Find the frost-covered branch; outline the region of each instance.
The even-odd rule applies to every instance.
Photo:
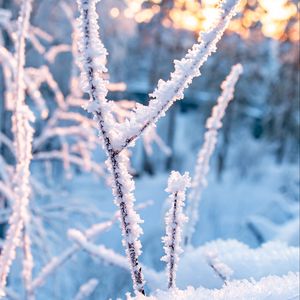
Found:
[[[120,217],[122,228],[123,238],[123,242],[130,265],[134,289],[137,292],[144,294],[144,281],[140,264],[138,258],[141,253],[141,244],[139,240],[142,230],[139,225],[142,221],[134,209],[134,196],[132,192],[134,189],[134,183],[131,176],[128,171],[127,166],[128,157],[124,153],[116,154],[114,142],[118,134],[115,128],[115,120],[112,113],[112,106],[106,99],[107,91],[107,83],[103,78],[103,74],[106,70],[105,65],[107,52],[99,38],[96,8],[97,0],[77,0],[80,13],[80,18],[78,19],[80,30],[80,40],[78,46],[81,56],[82,80],[83,90],[90,94],[90,100],[86,110],[93,113],[99,127],[99,130],[104,142],[104,147],[106,151],[108,158],[107,164],[113,179],[113,193],[115,197],[115,203],[119,207],[121,215]]]
[[[80,286],[79,290],[74,299],[75,300],[81,300],[88,299],[90,296],[94,291],[99,283],[99,282],[97,279],[93,278],[87,282],[81,286]]]
[[[13,189],[12,189],[8,186],[5,184],[4,183],[4,182],[0,180],[0,194],[4,195],[6,198],[12,201],[14,198],[14,193]]]
[[[85,251],[109,264],[117,266],[131,273],[130,265],[128,265],[128,261],[126,257],[121,255],[117,253],[113,250],[108,248],[103,245],[96,245],[88,241],[84,235],[80,231],[76,230],[70,230],[68,233],[69,237],[84,249]],[[161,279],[160,274],[149,268],[145,266],[141,265],[144,271],[146,277],[153,286],[160,286]]]
[[[29,178],[30,174],[29,167],[31,159],[31,154],[33,130],[29,122],[33,120],[33,115],[25,103],[25,90],[24,77],[25,55],[25,40],[29,26],[29,22],[32,5],[32,0],[23,0],[18,21],[18,28],[16,44],[16,64],[17,68],[15,76],[16,90],[16,99],[13,117],[13,132],[14,130],[17,163],[15,175],[15,200],[13,206],[13,212],[9,221],[9,226],[5,242],[0,259],[0,291],[3,291],[6,285],[7,277],[12,263],[16,255],[16,249],[20,242],[21,235],[27,212],[27,208],[29,200],[30,190]]]
[[[12,141],[5,135],[1,132],[0,133],[0,145],[3,144],[9,149],[12,154],[16,153],[15,152],[15,149]]]
[[[175,69],[168,81],[160,80],[155,91],[150,95],[151,99],[148,106],[138,105],[136,110],[129,120],[120,125],[119,129],[120,134],[116,143],[118,146],[118,151],[120,151],[137,139],[144,131],[148,127],[155,124],[159,118],[163,117],[165,113],[172,105],[175,101],[184,98],[183,92],[191,83],[194,78],[200,75],[200,68],[212,53],[216,51],[216,46],[226,29],[231,19],[235,15],[240,0],[223,0],[221,4],[218,17],[215,22],[214,26],[208,31],[200,34],[199,43],[193,45],[184,58],[180,61],[174,60]]]
[[[71,50],[71,46],[67,44],[61,44],[53,46],[52,46],[47,52],[45,55],[45,59],[51,63],[55,63],[54,62],[58,54],[65,52],[70,52]]]
[[[108,263],[114,265],[121,267],[122,269],[129,270],[128,262],[125,256],[118,254],[112,250],[105,247],[106,246],[100,245],[96,245],[88,241],[84,235],[78,230],[73,229],[68,231],[68,235],[70,239],[77,243],[82,248],[91,254],[102,259],[103,260]]]
[[[14,95],[14,91],[15,87],[12,78],[16,76],[17,69],[17,65],[15,57],[6,49],[0,46],[0,61],[3,67],[3,70],[5,82],[5,104],[7,108],[13,110]],[[46,106],[45,100],[41,94],[39,90],[39,86],[29,74],[32,68],[24,69],[24,81],[27,92],[36,104],[41,113],[42,117],[47,117],[48,113],[48,109]]]
[[[212,251],[209,251],[203,254],[206,256],[207,262],[216,274],[226,285],[230,278],[230,277],[233,273],[233,270],[229,268],[226,264],[221,261],[217,253]]]
[[[5,161],[1,155],[0,157],[0,194],[4,195],[5,198],[6,196],[8,200],[13,201],[14,199],[14,194],[12,180],[13,174],[13,170],[12,166],[8,165]]]
[[[207,130],[204,136],[204,143],[199,152],[192,182],[192,187],[190,193],[188,194],[187,209],[188,222],[185,229],[185,235],[184,240],[185,244],[190,244],[198,219],[198,210],[202,192],[207,184],[206,178],[209,171],[209,167],[210,159],[214,151],[217,141],[218,130],[222,127],[222,120],[225,114],[225,111],[230,101],[233,99],[235,86],[243,69],[240,64],[235,64],[232,68],[230,73],[221,85],[222,93],[218,99],[216,104],[213,108],[211,117],[207,119],[206,126]]]
[[[169,211],[167,212],[165,220],[166,224],[166,236],[163,238],[165,254],[166,254],[161,260],[165,261],[167,264],[168,288],[176,288],[176,274],[179,256],[182,252],[181,246],[182,230],[184,222],[186,222],[186,217],[183,212],[184,203],[185,197],[185,193],[186,189],[190,186],[190,178],[188,174],[180,175],[180,173],[172,171],[168,181],[168,186],[166,191],[170,193],[169,200],[171,207]]]
[[[60,160],[64,162],[67,159],[70,163],[79,167],[83,170],[90,171],[100,176],[103,176],[104,172],[102,167],[95,162],[91,160],[87,161],[82,158],[82,157],[74,155],[70,153],[69,152],[65,153],[62,151],[58,151],[54,150],[52,151],[44,152],[40,152],[33,156],[34,161],[35,160]]]
[[[16,300],[21,300],[21,299],[17,293],[13,290],[12,289],[7,287],[5,290],[5,294],[7,298],[7,299]]]
[[[60,255],[52,258],[48,264],[44,266],[36,278],[33,280],[31,288],[33,290],[39,287],[44,283],[48,276],[52,274],[55,270],[61,266],[78,252],[82,247],[78,244],[74,244],[68,248]],[[94,225],[90,228],[85,231],[84,234],[87,239],[91,239],[96,236],[106,231],[115,223],[116,215],[112,220]]]
[[[58,256],[52,258],[47,265],[43,267],[41,271],[33,281],[32,285],[32,289],[35,289],[41,286],[49,276],[79,251],[83,248],[78,244],[74,244],[62,252],[63,253]],[[110,229],[120,216],[120,212],[118,210],[111,219],[105,222],[100,223],[92,225],[91,227],[85,230],[83,234],[88,241],[92,240],[93,238]],[[138,205],[137,204],[137,209],[143,209],[147,207],[153,203],[149,201]]]
[[[26,295],[26,299],[29,300],[33,300],[35,299],[34,294],[31,289],[32,282],[32,278],[33,262],[34,264],[33,257],[31,251],[30,227],[30,219],[28,219],[24,225],[23,232],[23,270],[22,272],[25,289]]]

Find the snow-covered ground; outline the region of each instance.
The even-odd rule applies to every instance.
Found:
[[[223,286],[223,288],[218,290],[216,289],[210,289],[200,288],[196,289],[190,286],[185,290],[177,290],[175,289],[168,292],[158,291],[154,296],[150,297],[139,296],[134,298],[128,297],[128,300],[147,300],[145,299],[154,300],[205,300],[209,299],[222,300],[226,299],[235,300],[250,300],[248,299],[263,300],[269,299],[276,300],[286,299],[293,300],[299,299],[299,273],[297,274],[290,273],[281,277],[275,276],[271,276],[264,278],[257,282],[254,280],[248,281],[244,280],[238,281],[233,281]]]

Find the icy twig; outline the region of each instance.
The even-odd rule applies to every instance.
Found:
[[[33,257],[31,251],[30,227],[30,220],[26,220],[26,223],[24,224],[23,233],[23,270],[22,272],[23,278],[26,294],[26,299],[29,300],[34,300],[35,298],[33,291],[31,290],[32,280],[33,261]]]
[[[29,179],[30,173],[29,167],[31,159],[31,154],[33,130],[29,122],[33,120],[33,115],[25,103],[24,64],[25,66],[25,40],[29,26],[29,22],[32,5],[32,0],[23,0],[18,21],[18,28],[16,44],[16,65],[17,67],[15,76],[16,88],[16,100],[13,117],[13,129],[15,137],[15,142],[17,163],[15,177],[15,187],[14,192],[16,197],[13,206],[13,211],[9,221],[9,226],[5,242],[0,259],[0,291],[3,291],[6,285],[7,277],[12,263],[16,256],[16,249],[19,245],[22,231],[27,213],[30,191]]]
[[[191,83],[193,78],[199,76],[201,67],[212,53],[216,51],[216,46],[226,29],[231,19],[236,13],[240,0],[229,0],[221,2],[219,14],[214,26],[207,32],[200,33],[199,43],[193,45],[184,58],[180,61],[174,60],[175,69],[168,81],[160,80],[155,91],[150,95],[151,99],[148,106],[138,105],[136,110],[130,119],[119,126],[120,133],[116,142],[118,146],[118,151],[121,151],[134,141],[143,133],[146,128],[155,124],[159,118],[163,117],[165,113],[172,105],[175,101],[183,98],[184,89],[188,87]]]
[[[99,282],[97,279],[93,278],[91,279],[80,287],[78,292],[75,297],[74,300],[81,300],[88,299],[89,297],[94,291],[99,283]]]
[[[48,264],[42,268],[42,269],[38,275],[33,281],[31,287],[33,290],[41,286],[45,281],[48,276],[52,274],[55,270],[61,266],[72,257],[80,250],[81,250],[81,246],[77,244],[74,244],[68,248],[60,255],[52,258]],[[114,224],[115,220],[116,219],[112,219],[112,220],[94,225],[90,228],[85,231],[85,236],[89,239],[91,239],[97,235],[98,235],[106,231]]]
[[[60,255],[52,258],[48,264],[42,268],[42,269],[35,279],[33,281],[31,289],[35,289],[39,287],[44,283],[48,276],[55,272],[57,268],[61,266],[83,248],[78,244],[74,244],[68,248]],[[92,225],[92,226],[83,232],[84,236],[88,241],[92,239],[102,233],[110,229],[120,216],[120,212],[118,210],[111,219],[105,222],[100,223]],[[153,203],[149,201],[138,205],[137,204],[137,209],[143,209],[147,207]]]
[[[82,157],[71,154],[67,151],[68,159],[69,163],[78,166],[83,170],[89,171],[94,173],[98,175],[99,176],[103,176],[104,172],[102,168],[96,162],[92,161],[90,161],[87,165],[87,163]],[[33,160],[60,160],[64,162],[66,159],[66,154],[61,151],[55,150],[51,151],[45,152],[40,152],[36,154],[33,156]]]
[[[167,213],[165,218],[166,226],[166,236],[162,239],[164,243],[165,256],[161,260],[165,261],[167,264],[168,288],[176,288],[176,273],[179,259],[179,255],[182,253],[181,244],[182,228],[184,223],[187,219],[183,212],[184,203],[185,197],[185,193],[186,189],[190,186],[190,178],[187,172],[183,175],[180,175],[180,173],[172,171],[170,176],[168,180],[168,186],[166,191],[170,193],[169,200],[171,204],[171,208]]]
[[[71,51],[71,46],[67,44],[61,44],[53,46],[47,51],[47,53],[45,55],[45,59],[51,63],[55,63],[54,62],[56,58],[60,53],[69,52]]]
[[[13,154],[15,154],[15,149],[12,141],[5,135],[1,132],[0,133],[0,145],[2,144],[6,146],[10,151]]]
[[[115,148],[115,143],[118,133],[115,128],[116,123],[112,113],[112,105],[106,98],[108,90],[107,83],[103,78],[103,74],[106,70],[105,65],[107,52],[99,38],[98,26],[96,8],[97,0],[77,0],[80,14],[78,21],[80,29],[80,37],[78,45],[79,53],[81,53],[82,83],[83,91],[89,93],[90,99],[87,110],[93,113],[99,127],[99,130],[104,142],[104,147],[108,157],[107,165],[112,176],[113,190],[116,205],[120,208],[120,218],[123,236],[123,242],[130,265],[134,289],[138,293],[144,294],[144,281],[141,267],[138,258],[141,253],[141,244],[139,240],[142,230],[138,223],[142,222],[134,207],[134,196],[132,192],[134,189],[134,183],[131,176],[128,171],[127,167],[128,157],[123,153],[117,154]]]
[[[94,256],[109,264],[117,266],[131,273],[131,269],[126,257],[119,254],[114,251],[114,250],[107,248],[103,245],[96,245],[88,241],[84,235],[80,231],[76,230],[70,230],[68,233],[69,237],[79,245],[87,252],[93,256]],[[155,286],[159,286],[161,281],[160,274],[149,268],[145,266],[141,265],[144,271],[145,275],[151,285]]]
[[[225,111],[230,101],[233,99],[235,86],[243,69],[240,64],[237,64],[232,67],[231,71],[221,86],[222,92],[217,101],[217,103],[213,108],[211,117],[207,119],[206,126],[207,130],[204,136],[204,143],[199,152],[192,182],[192,187],[187,199],[187,211],[188,221],[185,228],[184,239],[185,244],[190,244],[198,219],[198,210],[202,192],[207,184],[206,178],[209,171],[209,167],[210,159],[214,151],[217,141],[218,130],[222,127],[222,120],[225,114]]]
[[[4,195],[6,198],[12,201],[15,199],[14,191],[10,187],[3,183],[4,182],[0,180],[0,194]]]
[[[207,262],[209,265],[220,279],[221,279],[226,285],[233,273],[233,270],[220,260],[217,253],[212,251],[207,251],[207,252],[203,254],[205,255]]]

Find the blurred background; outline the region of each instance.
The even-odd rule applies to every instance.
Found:
[[[160,238],[164,233],[165,188],[170,170],[193,172],[197,154],[202,144],[206,121],[220,92],[220,86],[233,64],[242,63],[244,71],[236,87],[235,98],[228,108],[219,137],[217,148],[212,159],[207,188],[204,192],[200,207],[200,219],[193,241],[194,247],[215,239],[236,239],[255,247],[276,237],[292,245],[299,245],[299,37],[299,2],[295,0],[242,0],[239,13],[232,21],[216,52],[210,57],[201,70],[202,75],[194,81],[185,94],[185,99],[176,103],[159,123],[156,131],[146,135],[131,151],[132,173],[135,177],[137,202],[152,200],[155,204],[140,211],[144,224],[142,262],[160,271],[164,266],[159,260],[163,252]],[[96,222],[109,218],[115,210],[104,166],[105,156],[96,135],[95,125],[82,108],[86,95],[82,95],[79,85],[79,72],[76,64],[77,8],[75,1],[34,0],[26,56],[27,100],[36,117],[32,169],[32,218],[36,226],[34,249],[37,260],[35,273],[51,257],[60,253],[69,242],[65,236],[69,227],[84,229]],[[100,35],[109,53],[108,60],[109,98],[116,101],[116,116],[122,122],[138,102],[146,104],[159,79],[168,79],[175,59],[180,59],[197,40],[200,31],[209,29],[216,15],[217,0],[195,0],[102,0],[98,6],[100,17]],[[10,181],[14,159],[10,149],[12,137],[11,126],[14,38],[20,0],[0,0],[0,172],[0,200],[4,212],[1,216],[1,236],[4,236],[8,215]],[[92,276],[99,277],[101,284],[91,299],[105,299],[122,295],[131,288],[130,279],[126,272],[113,267],[97,263],[84,252],[64,266],[61,273],[54,275],[40,292],[40,299],[70,299],[80,284]],[[101,237],[99,241],[123,254],[119,229],[116,225],[110,232]],[[69,287],[63,298],[61,292],[65,287]],[[72,272],[72,278],[63,275]],[[17,275],[18,264],[14,267]]]

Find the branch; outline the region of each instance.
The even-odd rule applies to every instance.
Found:
[[[78,244],[74,244],[68,248],[60,255],[52,258],[48,264],[44,266],[38,275],[33,281],[32,285],[32,289],[35,289],[41,286],[45,281],[49,275],[56,271],[56,269],[63,265],[66,261],[72,257],[79,251],[83,248]],[[120,212],[119,211],[114,214],[114,216],[108,221],[92,225],[92,226],[83,232],[87,240],[90,240],[96,236],[97,236],[105,231],[109,230],[120,216]],[[143,209],[148,206],[152,204],[152,202],[148,201],[137,206],[137,209]]]
[[[5,48],[0,46],[0,60],[3,65],[3,69],[5,80],[6,87],[5,100],[7,107],[13,110],[13,106],[14,96],[14,87],[13,83],[11,79],[11,72],[15,78],[17,66],[16,60],[14,56]],[[29,74],[32,73],[32,68],[27,68],[29,69],[24,69],[24,80],[28,93],[31,97],[33,101],[37,104],[37,106],[40,111],[43,118],[46,118],[48,114],[48,109],[45,100],[39,90],[37,85]]]
[[[33,257],[31,251],[30,229],[30,220],[26,220],[26,223],[24,224],[23,233],[23,262],[22,267],[23,265],[23,270],[22,272],[25,289],[26,295],[26,299],[29,300],[34,300],[35,298],[34,294],[31,289],[32,281],[33,259]]]
[[[63,127],[59,127],[47,128],[43,131],[41,135],[34,140],[33,146],[34,150],[40,149],[38,148],[49,139],[54,137],[63,136],[69,136],[76,135],[80,136],[86,140],[89,136],[89,130],[88,128],[80,127],[76,125],[72,125],[74,126]]]
[[[13,118],[13,127],[15,138],[17,164],[16,168],[15,193],[16,198],[13,207],[13,212],[9,221],[9,226],[5,242],[0,259],[0,290],[3,294],[6,285],[7,277],[12,263],[16,256],[16,249],[19,244],[29,201],[30,189],[29,179],[30,173],[29,168],[31,157],[33,130],[29,123],[33,119],[33,115],[25,103],[24,64],[25,66],[25,38],[28,32],[30,15],[32,6],[32,0],[23,0],[18,21],[18,27],[16,47],[16,64],[17,68],[15,76],[16,88],[16,100]]]
[[[90,100],[86,110],[93,113],[99,127],[100,134],[102,135],[104,143],[104,148],[108,157],[107,165],[112,176],[112,186],[116,204],[120,210],[120,216],[123,238],[123,242],[130,265],[133,284],[135,292],[144,294],[144,280],[140,264],[138,258],[141,253],[141,244],[139,240],[142,230],[139,225],[142,221],[134,209],[134,196],[132,192],[134,189],[134,183],[131,176],[128,171],[128,158],[123,152],[120,156],[115,150],[116,146],[114,142],[117,138],[116,123],[112,113],[112,104],[106,99],[107,91],[107,83],[102,77],[104,72],[106,71],[105,64],[107,52],[98,36],[98,28],[96,6],[97,0],[77,0],[80,13],[79,23],[80,31],[80,40],[78,47],[81,54],[82,82],[83,90],[90,94]]]
[[[206,259],[208,264],[219,278],[223,281],[223,283],[227,285],[228,282],[233,273],[233,270],[224,263],[222,262],[218,256],[217,252],[213,251],[208,251],[203,254],[204,255]]]
[[[126,271],[131,272],[131,268],[128,264],[128,261],[126,257],[119,254],[114,251],[114,250],[107,248],[103,245],[96,245],[88,241],[84,235],[80,231],[76,230],[73,230],[68,233],[70,238],[76,242],[79,245],[87,252],[93,256],[97,257],[105,262],[119,267]],[[158,273],[153,270],[148,268],[145,266],[141,265],[144,271],[146,278],[156,287],[160,285],[161,279]]]
[[[120,132],[117,143],[119,152],[135,141],[149,126],[153,126],[159,119],[164,116],[166,112],[172,105],[177,100],[183,99],[184,95],[183,92],[191,83],[194,78],[199,76],[201,67],[212,53],[216,51],[216,45],[224,33],[231,19],[235,14],[240,0],[223,0],[221,5],[218,18],[213,28],[206,32],[201,34],[199,38],[199,43],[193,45],[184,58],[180,61],[174,60],[175,69],[168,81],[159,80],[156,90],[150,95],[151,99],[148,106],[138,105],[136,110],[131,119],[121,124],[118,129]]]
[[[15,154],[15,148],[12,141],[4,134],[1,131],[0,134],[0,145],[2,144],[6,146],[10,151],[14,156]]]
[[[90,296],[94,291],[99,283],[97,279],[93,278],[87,282],[81,286],[80,286],[79,290],[74,299],[75,300],[81,300],[88,299]]]
[[[183,223],[187,221],[186,217],[183,213],[183,209],[185,197],[185,193],[186,189],[190,186],[190,178],[188,174],[180,175],[180,173],[172,171],[168,181],[168,186],[166,191],[172,194],[169,197],[169,201],[171,204],[171,208],[167,213],[165,218],[166,226],[166,236],[162,239],[164,243],[165,256],[160,259],[167,263],[168,288],[175,288],[176,286],[175,279],[176,281],[176,274],[179,257],[179,255],[183,252],[180,246],[181,242],[182,229]]]
[[[209,171],[209,166],[210,160],[215,148],[217,141],[218,130],[222,127],[222,120],[225,114],[225,111],[230,101],[233,99],[235,86],[243,69],[240,64],[235,64],[232,68],[230,73],[221,85],[223,91],[217,101],[217,103],[213,108],[211,117],[207,119],[206,126],[207,130],[204,137],[204,143],[198,154],[197,162],[195,167],[194,176],[192,184],[192,188],[188,196],[187,207],[187,215],[189,219],[185,231],[185,244],[190,244],[198,219],[198,210],[202,192],[207,184],[206,178]]]
[[[68,153],[69,152],[65,153],[63,151],[53,150],[52,151],[44,152],[40,152],[36,154],[33,156],[33,160],[56,160],[54,159],[60,160],[64,162],[68,158],[69,163],[70,163],[79,167],[83,170],[87,171],[91,171],[99,176],[103,176],[104,174],[104,170],[97,163],[93,161],[89,161],[88,163],[81,157]],[[67,158],[66,157],[67,154]]]
[[[4,195],[5,197],[11,201],[13,201],[15,198],[14,191],[1,180],[0,181],[0,194]]]
[[[60,255],[52,258],[48,264],[42,268],[42,269],[38,275],[33,281],[31,287],[32,291],[33,290],[41,286],[45,281],[48,276],[54,272],[57,268],[61,266],[78,252],[82,248],[79,244],[74,244],[68,248]],[[90,239],[100,234],[105,231],[106,231],[114,224],[115,220],[116,219],[112,219],[112,220],[94,225],[90,228],[85,231],[85,234],[88,239]]]

